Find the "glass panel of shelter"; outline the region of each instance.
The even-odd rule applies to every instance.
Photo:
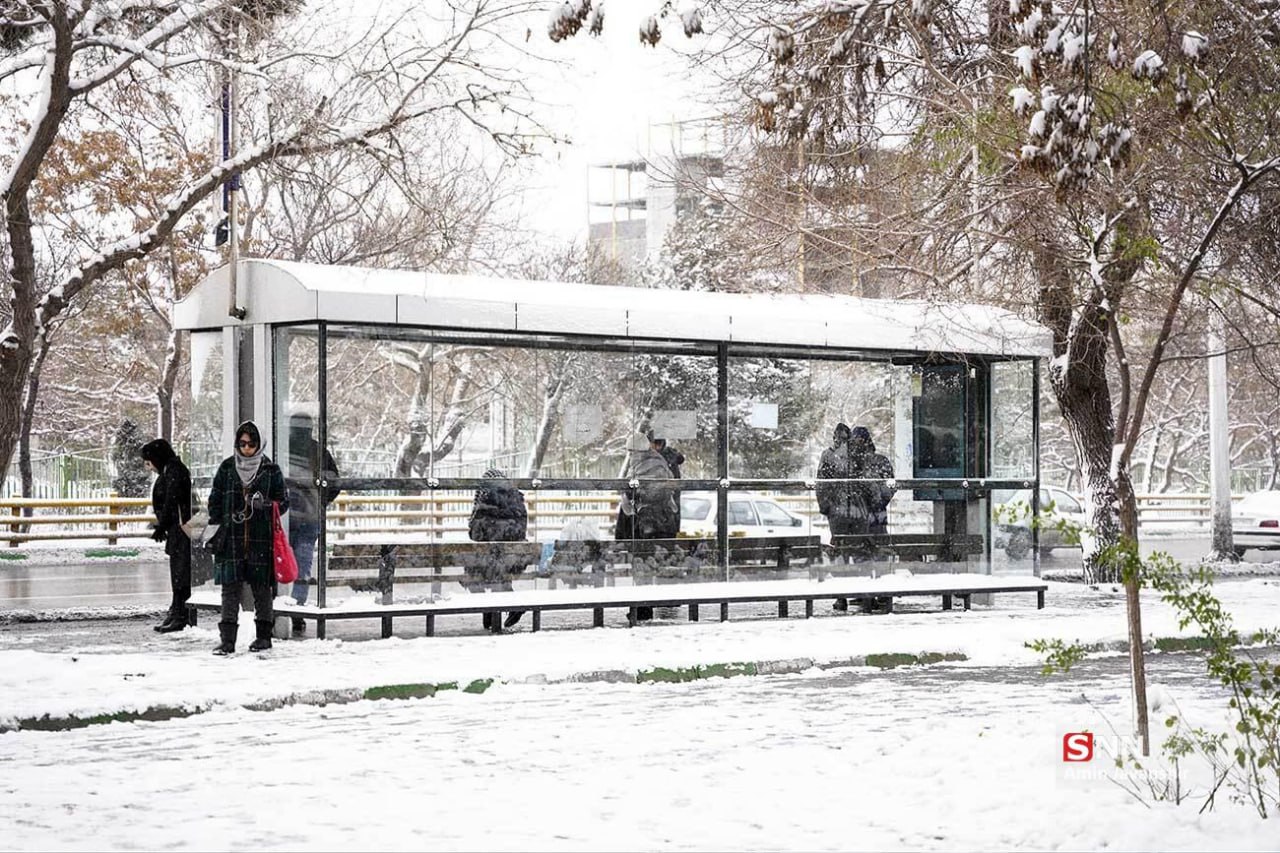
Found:
[[[513,344],[499,336],[470,335],[465,339],[402,329],[329,327],[328,410],[332,445],[358,447],[345,476],[381,481],[344,498],[348,510],[356,499],[368,502],[329,527],[341,553],[360,538],[415,535],[435,566],[483,551],[508,564],[526,556],[528,548],[500,540],[515,538],[516,519],[500,518],[514,505],[524,505],[523,540],[540,543],[538,564],[545,568],[558,541],[576,541],[592,536],[623,542],[654,539],[658,532],[643,510],[644,528],[637,531],[621,508],[631,475],[630,452],[650,457],[632,508],[660,492],[675,519],[680,495],[673,483],[653,484],[656,438],[685,444],[671,455],[696,476],[715,466],[715,359],[706,355],[558,345],[539,340]],[[463,586],[498,589],[524,581],[476,564]],[[649,544],[641,549],[650,567],[672,561],[672,551]],[[555,492],[549,487],[566,480],[579,487]],[[629,562],[639,551],[624,549],[619,559]],[[669,464],[663,461],[663,480],[673,479]],[[678,519],[666,535],[678,537]],[[489,542],[482,550],[466,543]]]
[[[288,534],[299,568],[299,579],[288,589],[280,589],[280,595],[289,595],[299,604],[324,602],[324,589],[315,590],[317,548],[320,543],[323,514],[327,506],[335,520],[344,517],[341,509],[328,504],[336,492],[327,482],[345,469],[334,459],[344,455],[329,453],[321,443],[320,329],[316,324],[275,327],[273,346],[273,411],[274,439],[270,446],[270,454],[280,467],[285,478],[290,506],[286,517]]]
[[[991,406],[992,412],[991,473],[994,478],[1011,481],[1024,481],[1028,486],[1000,490],[992,494],[991,511],[993,573],[1029,574],[1036,572],[1038,540],[1042,525],[1054,521],[1040,490],[1039,521],[1033,521],[1032,483],[1038,479],[1036,435],[1036,363],[1030,359],[994,363],[991,368]]]
[[[460,338],[425,330],[329,326],[327,356],[328,435],[343,477],[365,480],[330,510],[329,537],[337,545],[409,537],[430,550],[435,567],[468,551],[454,544],[488,540],[484,530],[471,530],[477,492],[487,471],[500,472],[525,505],[524,542],[538,543],[536,558],[487,588],[540,583],[553,563],[561,573],[585,541],[609,542],[617,582],[724,579],[723,562],[732,579],[806,575],[823,570],[870,574],[889,561],[913,563],[913,570],[985,569],[985,539],[991,527],[988,504],[980,490],[893,487],[900,479],[959,480],[985,472],[986,417],[973,417],[982,388],[960,364],[935,369],[883,360],[852,361],[745,356],[729,358],[729,475],[748,495],[756,525],[730,524],[731,554],[722,562],[716,548],[718,410],[715,354],[597,342],[585,347],[569,342],[475,335]],[[959,536],[949,549],[883,547],[876,542],[831,541],[830,523],[812,486],[836,422],[865,427],[891,472],[851,485],[892,495],[882,533]],[[318,403],[309,389],[316,372],[300,331],[289,332],[285,390],[277,401],[277,418]],[[665,438],[688,484],[628,482],[657,448],[648,438]],[[1023,361],[996,374],[992,408],[1027,407]],[[1026,459],[1024,435],[993,411],[995,460]],[[665,491],[681,510],[675,519],[634,525],[635,509],[662,502]],[[802,547],[772,550],[746,539],[793,539]],[[494,542],[493,555],[528,556],[529,548]],[[584,574],[601,570],[597,546],[585,546],[591,553],[579,568]],[[655,480],[653,464],[636,481]]]
[[[985,471],[985,433],[983,365],[948,364],[928,365],[919,357],[898,363],[887,357],[840,358],[826,355],[813,358],[746,357],[730,359],[730,474],[746,498],[775,500],[795,515],[790,560],[783,560],[794,577],[802,564],[812,573],[871,574],[888,570],[884,563],[910,563],[913,571],[985,571],[988,526],[981,489],[964,489],[961,484]],[[954,481],[956,489],[904,487],[911,479]],[[731,533],[763,538],[765,530],[731,529]],[[816,554],[818,559],[795,560],[795,556]],[[807,480],[814,488],[795,488]]]
[[[191,474],[195,509],[206,508],[213,476],[222,460],[228,455],[223,439],[224,397],[224,335],[221,329],[189,333],[187,341],[190,363],[191,391],[181,450]],[[194,549],[192,579],[194,588],[211,588],[213,571],[212,557],[202,549]]]

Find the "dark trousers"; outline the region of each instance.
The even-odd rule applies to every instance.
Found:
[[[192,578],[191,561],[192,557],[190,540],[182,534],[174,546],[174,551],[169,556],[169,563],[172,597],[170,613],[175,616],[185,616],[186,605],[191,595]]]
[[[830,530],[833,536],[863,535],[869,532],[866,518],[853,518],[842,516],[829,516],[828,521]],[[860,560],[867,559],[870,555],[865,545],[840,545],[835,548],[835,557],[853,560]]]
[[[221,592],[221,610],[220,625],[229,626],[237,626],[242,587],[247,583],[239,580],[222,583]],[[254,603],[254,619],[258,622],[272,623],[274,619],[273,612],[273,583],[258,585],[250,584]]]

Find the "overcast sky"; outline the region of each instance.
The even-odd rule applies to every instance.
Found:
[[[638,36],[639,23],[661,5],[657,0],[608,0],[605,33],[597,38],[581,34],[555,45],[547,37],[544,17],[534,35],[539,51],[564,63],[531,83],[538,101],[551,110],[556,131],[571,137],[573,145],[550,148],[547,162],[537,171],[526,197],[527,226],[567,239],[585,239],[588,211],[588,175],[592,164],[635,158],[670,146],[668,131],[655,125],[708,115],[710,109],[698,103],[699,85],[691,79],[687,65],[671,48],[689,45],[676,20],[664,22],[662,42],[656,49],[641,45]],[[591,186],[592,198],[606,201],[611,193],[604,172],[597,172]],[[608,219],[606,210],[596,212],[596,219]]]

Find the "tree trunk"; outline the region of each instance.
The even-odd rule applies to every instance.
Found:
[[[1123,577],[1125,587],[1128,635],[1130,646],[1130,659],[1138,735],[1141,743],[1142,756],[1150,755],[1150,739],[1143,642],[1140,605],[1140,590],[1143,582],[1140,563],[1135,562],[1130,564]],[[1116,485],[1121,533],[1122,537],[1130,543],[1136,553],[1138,545],[1136,500],[1128,470],[1121,461],[1116,470]]]
[[[1084,490],[1089,510],[1091,531],[1084,539],[1083,565],[1086,583],[1111,582],[1120,580],[1119,573],[1114,566],[1099,558],[1099,553],[1119,542],[1120,526],[1118,522],[1116,486],[1111,475],[1111,460],[1114,436],[1109,389],[1104,382],[1099,388],[1095,383],[1073,382],[1054,377],[1051,381],[1064,417],[1068,424],[1082,470]]]
[[[7,472],[20,436],[26,388],[34,354],[36,298],[35,280],[36,273],[29,204],[26,193],[6,198],[10,252],[12,263],[12,335],[0,341],[0,472]]]
[[[156,388],[157,398],[157,435],[172,443],[174,426],[173,419],[174,392],[182,358],[180,332],[170,327],[169,340],[165,361],[160,380]]]
[[[31,454],[31,434],[35,410],[38,399],[41,372],[48,352],[48,342],[47,337],[42,341],[38,352],[33,362],[29,375],[26,394],[22,411],[19,438],[19,467],[21,482],[21,493],[24,498],[34,497],[33,491],[34,481]],[[29,517],[32,513],[32,508],[28,507],[23,509],[23,514]],[[21,532],[28,532],[25,526]]]
[[[561,368],[558,374],[551,377],[547,384],[543,413],[536,436],[527,471],[527,476],[532,478],[538,476],[553,432],[560,419],[560,410],[564,392],[568,385],[566,376],[569,364],[566,362]]]

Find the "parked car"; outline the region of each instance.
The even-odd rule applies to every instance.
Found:
[[[1232,527],[1234,550],[1238,556],[1243,556],[1247,549],[1273,550],[1280,549],[1280,490],[1266,490],[1247,495],[1234,505],[1232,512]]]
[[[1041,554],[1045,554],[1062,547],[1079,547],[1078,541],[1069,541],[1063,526],[1079,531],[1087,522],[1081,500],[1064,489],[1051,486],[1041,486],[1039,498],[1040,510],[1039,534]],[[1010,492],[997,493],[995,497],[997,506],[996,545],[1003,548],[1011,559],[1023,559],[1029,552],[1033,544],[1030,510],[1031,490],[1019,490]]]
[[[730,493],[728,507],[729,536],[751,538],[800,535],[809,535],[807,520],[785,508],[768,496],[748,493]],[[681,516],[680,535],[691,537],[712,537],[716,535],[717,506],[718,498],[714,492],[686,492],[681,495]]]

